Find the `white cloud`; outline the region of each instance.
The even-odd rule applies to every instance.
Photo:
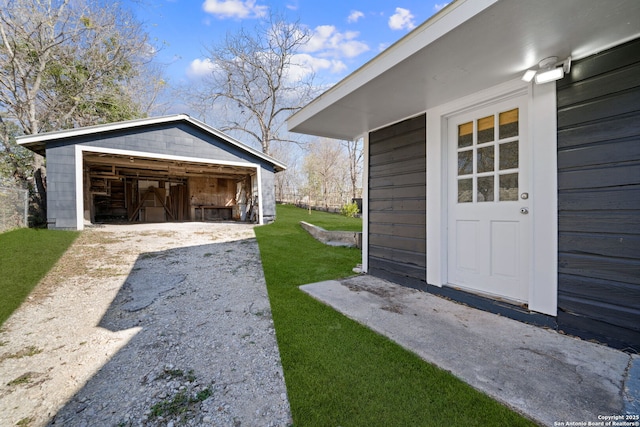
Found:
[[[346,59],[354,58],[370,49],[368,45],[358,39],[360,33],[356,31],[339,32],[334,25],[322,25],[310,31],[311,35],[307,44],[301,47],[298,53],[292,56],[286,75],[288,81],[299,81],[309,76],[313,73],[326,73],[337,74],[344,73],[347,69]],[[210,59],[193,59],[186,70],[187,77],[194,80],[202,78],[216,71],[217,67]]]
[[[196,59],[192,61],[186,71],[186,73],[189,78],[199,78],[204,77],[212,73],[215,68],[215,64],[210,61],[212,60],[208,59]]]
[[[369,46],[364,42],[357,40],[359,32],[353,31],[349,31],[342,33],[338,31],[335,26],[329,25],[323,25],[317,27],[312,31],[310,41],[302,48],[302,52],[315,53],[322,57],[347,58],[353,58],[369,50]]]
[[[256,0],[205,0],[202,6],[203,10],[220,18],[253,18],[265,16],[269,7],[262,5],[256,5]]]
[[[343,62],[339,60],[332,60],[331,62],[331,66],[330,71],[333,73],[339,73],[343,72],[347,70],[347,65]]]
[[[347,22],[352,23],[353,23],[357,22],[360,18],[364,17],[364,13],[360,11],[356,10],[352,10],[350,14],[347,19]]]
[[[437,4],[439,3],[434,4],[434,7],[435,11],[439,11],[441,10],[449,4],[449,2],[445,3],[443,3]]]
[[[306,77],[312,73],[316,73],[322,71],[328,71],[332,73],[339,73],[345,71],[347,67],[341,60],[316,57],[305,53],[301,53],[292,56],[290,65],[287,72],[287,78],[291,81],[298,81]]]
[[[388,23],[389,27],[393,30],[401,30],[403,29],[410,30],[416,27],[414,20],[414,15],[407,9],[397,7],[395,10],[396,13],[390,17]]]

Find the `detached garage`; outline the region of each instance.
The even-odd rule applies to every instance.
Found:
[[[83,229],[84,223],[127,222],[205,221],[220,220],[249,220],[263,224],[275,220],[274,174],[286,168],[284,164],[187,115],[171,115],[19,137],[18,143],[47,158],[47,205],[48,227],[52,229]]]

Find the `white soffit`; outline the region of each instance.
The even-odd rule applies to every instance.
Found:
[[[354,139],[369,131],[414,115],[441,104],[512,79],[518,78],[529,68],[536,66],[541,59],[551,56],[582,58],[626,41],[640,37],[640,0],[603,1],[599,0],[457,0],[365,65],[347,77],[288,119],[289,131],[340,139]]]

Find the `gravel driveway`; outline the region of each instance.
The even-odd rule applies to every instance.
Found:
[[[179,426],[285,426],[292,422],[258,248],[251,225],[226,223],[182,223],[173,224],[112,225],[85,230],[74,244],[18,311],[7,321],[0,332],[0,426],[43,426]]]

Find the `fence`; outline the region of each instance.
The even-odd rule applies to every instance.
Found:
[[[28,226],[28,198],[29,200],[28,190],[16,188],[4,187],[0,186],[0,232],[15,228],[26,227]]]
[[[276,197],[277,202],[291,204],[301,207],[308,208],[311,204],[311,209],[328,211],[331,212],[340,212],[340,210],[345,204],[352,203],[353,199],[351,193],[330,193],[325,195],[311,196],[302,192],[295,192],[277,191]],[[358,189],[356,196],[356,198],[361,198],[362,189]]]

